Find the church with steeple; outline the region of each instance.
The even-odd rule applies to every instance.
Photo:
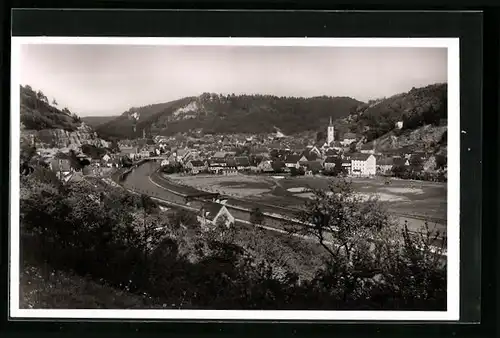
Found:
[[[327,145],[331,146],[334,140],[334,127],[332,122],[332,118],[330,116],[330,122],[327,129]]]

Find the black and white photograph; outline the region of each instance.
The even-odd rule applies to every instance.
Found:
[[[11,315],[36,318],[248,319],[303,320],[457,320],[459,316],[460,132],[458,38],[177,38],[12,37],[11,130]]]

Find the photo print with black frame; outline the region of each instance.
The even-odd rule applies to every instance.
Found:
[[[90,319],[332,322],[337,321],[477,321],[480,267],[481,149],[481,114],[467,113],[481,110],[481,13],[256,12],[126,11],[42,11],[14,10],[11,67],[11,125],[10,314],[12,319]],[[419,232],[421,226],[436,225],[428,234]],[[94,25],[68,25],[93,19]],[[48,300],[59,292],[60,305]],[[220,22],[209,30],[199,28],[212,22]],[[91,294],[79,296],[77,290],[90,290]],[[304,27],[293,26],[299,17]],[[134,23],[125,28],[116,22]]]

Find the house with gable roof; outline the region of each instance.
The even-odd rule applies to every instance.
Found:
[[[372,176],[376,174],[376,157],[372,154],[367,154],[359,153],[351,155],[351,172],[353,175],[366,176]]]
[[[224,225],[229,228],[230,226],[234,225],[235,220],[234,216],[230,213],[224,204],[215,202],[207,202],[202,206],[198,215],[197,214],[197,219],[200,225],[203,230],[208,230],[218,224],[217,222],[224,219],[225,224]]]

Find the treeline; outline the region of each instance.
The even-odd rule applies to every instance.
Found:
[[[62,111],[50,104],[48,99],[42,91],[35,91],[28,85],[26,86],[20,86],[21,95],[20,100],[21,105],[20,110],[20,120],[26,129],[34,130],[51,129],[63,129],[69,131],[75,131],[81,123],[81,119],[76,114],[72,113],[65,107]],[[55,99],[51,104],[56,104]]]
[[[395,128],[396,122],[403,122],[403,129],[415,129],[421,126],[429,124],[439,125],[443,119],[447,119],[447,84],[437,84],[419,88],[414,88],[407,93],[401,94],[360,105],[352,112],[349,130],[354,133],[363,134],[368,142],[380,137]]]
[[[323,128],[328,122],[330,117],[334,119],[347,116],[354,107],[358,106],[362,102],[346,97],[317,97],[309,98],[287,97],[280,97],[268,95],[225,95],[204,93],[197,98],[187,98],[175,101],[169,104],[153,105],[148,108],[138,108],[133,110],[142,113],[134,133],[133,121],[127,117],[132,111],[127,112],[126,115],[98,127],[99,132],[127,137],[138,136],[142,133],[142,129],[146,128],[152,132],[164,135],[170,135],[180,132],[188,132],[193,129],[202,128],[205,133],[217,134],[274,132],[274,127],[278,127],[286,134],[291,134],[308,130],[315,130]],[[186,114],[193,113],[197,118],[183,119],[174,117],[173,113],[179,108],[186,106],[192,102],[196,102],[197,112],[185,112]]]
[[[386,216],[380,206],[374,202],[356,204],[352,199],[354,192],[348,184],[332,187],[332,192],[343,192],[345,199],[340,199],[336,193],[330,195],[315,191],[316,197],[299,217],[310,222],[341,227],[342,231],[337,239],[341,250],[322,240],[317,243],[324,249],[325,261],[310,279],[300,279],[298,273],[287,268],[287,261],[300,250],[301,240],[274,239],[263,230],[252,227],[245,230],[233,225],[227,228],[223,220],[207,231],[202,231],[194,215],[184,212],[163,213],[149,197],[130,194],[119,188],[107,188],[95,187],[85,182],[62,184],[55,177],[36,174],[21,177],[20,203],[21,247],[21,262],[26,265],[47,263],[56,269],[73,271],[127,292],[145,294],[154,302],[172,308],[211,309],[353,309],[444,310],[446,306],[446,267],[440,263],[440,257],[430,253],[430,241],[423,241],[425,234],[412,238],[407,230],[396,236]],[[366,238],[377,238],[376,256],[368,249]],[[259,212],[253,211],[252,222],[259,223]],[[316,254],[296,261],[315,260]],[[342,211],[342,217],[329,214],[336,210]],[[317,209],[320,204],[329,208]],[[301,229],[289,229],[295,233]],[[402,236],[402,241],[394,241]]]

